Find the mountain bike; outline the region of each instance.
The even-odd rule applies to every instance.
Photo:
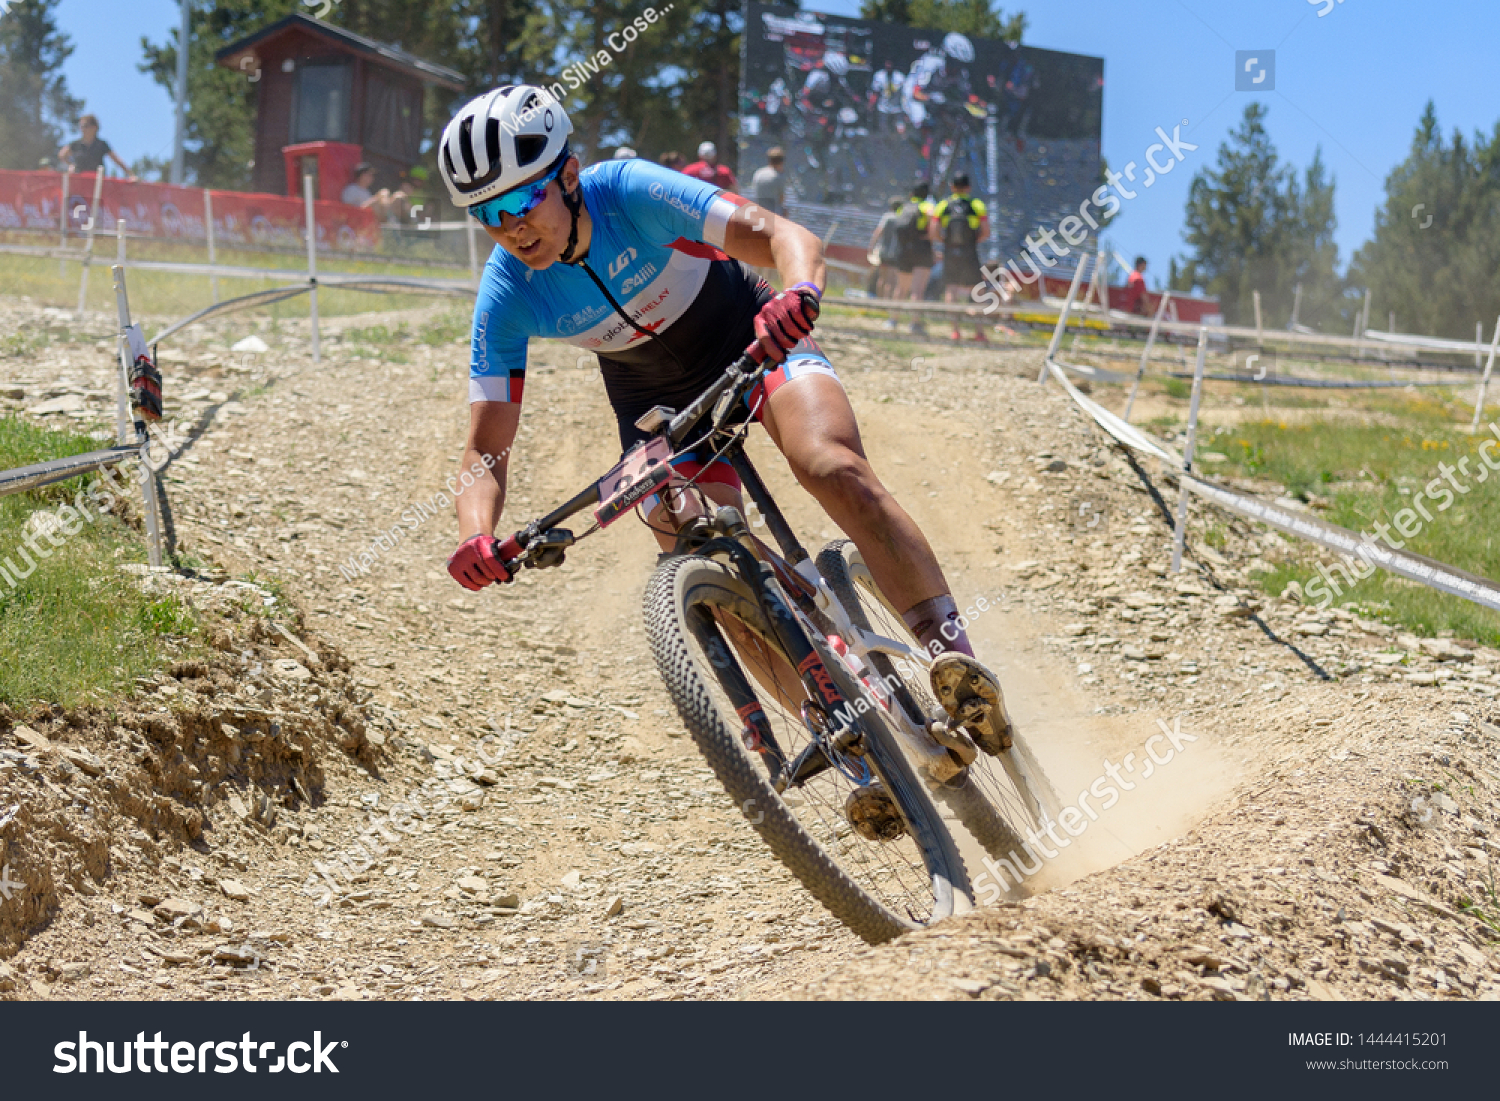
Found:
[[[771,366],[747,353],[682,412],[657,406],[636,422],[649,436],[603,477],[500,543],[497,552],[511,570],[561,566],[566,550],[659,494],[680,524],[673,553],[663,555],[644,592],[645,627],[655,662],[681,719],[724,788],[772,852],[829,911],[871,944],[938,921],[974,904],[965,859],[940,806],[990,853],[1007,855],[1055,812],[1057,801],[1019,740],[996,758],[980,753],[961,727],[952,727],[926,687],[926,653],[879,590],[853,543],[835,540],[813,559],[799,542],[744,451],[746,402]],[[675,456],[707,447],[732,464],[756,513],[754,527],[767,527],[781,553],[761,541],[738,508],[716,506],[671,464]],[[588,511],[594,523],[576,536],[561,524]]]

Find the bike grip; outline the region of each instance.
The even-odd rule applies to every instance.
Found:
[[[524,553],[516,535],[512,534],[505,539],[495,541],[494,553],[504,564],[508,570],[515,571],[511,568]]]

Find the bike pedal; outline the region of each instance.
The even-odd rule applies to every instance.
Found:
[[[979,750],[963,726],[957,723],[947,724],[940,721],[933,721],[929,727],[929,731],[935,740],[948,749],[957,757],[961,766],[966,767],[977,758]]]

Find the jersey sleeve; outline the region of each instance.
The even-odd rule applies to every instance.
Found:
[[[525,302],[512,301],[514,294],[507,294],[501,277],[494,265],[486,265],[475,304],[472,328],[469,403],[484,401],[520,403],[522,399],[529,336],[534,335],[525,323],[533,314]]]
[[[971,200],[973,212],[977,217],[982,218],[987,217],[987,208],[982,200],[975,199]]]
[[[744,200],[706,182],[644,160],[623,161],[620,182],[629,218],[644,236],[660,244],[669,245],[680,239],[707,244],[716,249],[723,249],[728,221]]]

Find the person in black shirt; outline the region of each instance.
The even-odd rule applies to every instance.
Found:
[[[87,113],[78,120],[82,138],[69,143],[59,150],[59,158],[61,162],[71,163],[74,173],[90,173],[98,171],[103,167],[106,158],[112,159],[125,177],[132,181],[136,179],[129,168],[104,140],[98,137],[99,123],[96,116]]]

